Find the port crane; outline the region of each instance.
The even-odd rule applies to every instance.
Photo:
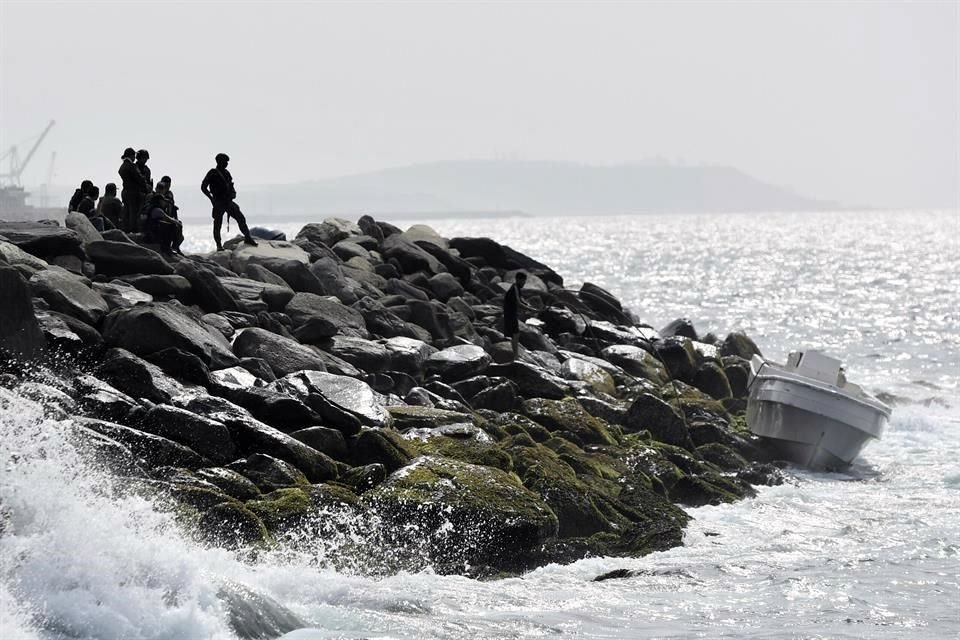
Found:
[[[5,184],[9,186],[17,187],[21,187],[20,177],[39,147],[56,122],[52,119],[36,140],[21,162],[17,145],[12,145],[0,158],[0,162],[9,158],[9,173],[0,174],[0,184]]]

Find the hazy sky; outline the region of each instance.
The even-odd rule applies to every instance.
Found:
[[[690,163],[730,165],[812,197],[879,206],[960,206],[960,4],[953,2],[867,3],[504,3],[62,2],[0,2],[0,148],[27,141],[54,118],[58,123],[23,179],[34,184],[45,180],[52,150],[57,152],[55,183],[72,184],[90,176],[98,185],[114,179],[123,147],[148,147],[155,175],[170,173],[181,190],[199,182],[216,152],[228,152],[238,185],[291,182],[433,160],[495,158],[620,163],[658,157]]]

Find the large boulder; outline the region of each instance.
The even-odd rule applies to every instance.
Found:
[[[180,443],[218,463],[225,463],[235,459],[236,449],[229,432],[223,424],[215,420],[200,416],[184,409],[167,405],[156,405],[148,411],[140,425],[142,430]]]
[[[187,260],[181,260],[176,267],[176,273],[190,282],[194,301],[207,312],[216,313],[224,311],[241,311],[240,307],[236,299],[211,270],[204,265]]]
[[[84,214],[77,212],[68,212],[65,219],[65,226],[78,234],[84,244],[104,239],[100,232],[95,228],[89,218]]]
[[[551,374],[543,369],[524,362],[515,361],[510,363],[491,365],[487,371],[487,375],[507,378],[515,384],[520,395],[526,398],[535,398],[562,399],[567,393],[568,385],[560,378]]]
[[[147,303],[124,309],[117,309],[111,312],[104,321],[103,336],[109,346],[121,347],[139,355],[148,355],[170,347],[175,347],[197,356],[209,367],[215,369],[230,367],[236,364],[237,360],[225,338],[217,331],[210,329],[187,313],[179,305],[172,303]]]
[[[119,275],[139,273],[146,274],[174,274],[174,269],[159,253],[139,245],[113,241],[103,240],[88,243],[85,248],[88,257],[95,265],[98,273],[106,275]]]
[[[151,294],[142,291],[137,288],[119,280],[114,280],[108,283],[93,282],[92,288],[100,294],[107,303],[111,309],[122,308],[128,308],[142,303],[153,302],[154,298]],[[163,277],[172,277],[179,278],[179,276],[160,276]]]
[[[290,260],[278,258],[261,259],[258,264],[281,278],[289,287],[298,292],[306,292],[319,295],[324,295],[328,293],[320,281],[311,271],[307,264],[299,260]]]
[[[356,416],[366,425],[382,427],[390,426],[392,421],[386,408],[387,397],[373,390],[365,381],[350,377],[315,371],[304,371],[279,380],[271,386],[306,397],[314,393],[321,395],[328,401]]]
[[[286,306],[284,311],[291,319],[295,326],[301,326],[311,319],[318,317],[326,319],[337,326],[341,335],[365,338],[370,338],[362,313],[342,304],[337,298],[330,296],[322,296],[301,292],[293,296]]]
[[[561,400],[552,400],[541,398],[534,398],[523,402],[523,413],[550,431],[579,445],[614,445],[615,441],[604,422],[589,414],[574,397]]]
[[[641,347],[623,344],[625,345],[612,345],[603,349],[600,354],[609,362],[619,367],[624,371],[633,376],[648,380],[660,385],[668,379],[667,374],[662,363],[653,355]]]
[[[363,494],[362,501],[379,512],[398,535],[407,530],[416,537],[409,542],[425,545],[429,562],[439,572],[462,572],[465,566],[474,565],[504,567],[514,566],[557,534],[558,528],[557,518],[541,497],[525,488],[515,476],[499,469],[439,457],[423,456],[415,460],[411,465],[392,474],[381,485]]]
[[[0,220],[0,236],[27,253],[40,257],[58,255],[75,254],[79,249],[82,241],[80,235],[53,222],[48,221],[40,222],[13,222]]]
[[[458,251],[463,258],[481,258],[490,266],[504,270],[522,270],[529,274],[536,275],[545,282],[563,286],[563,279],[551,269],[545,265],[505,245],[500,244],[489,238],[478,238],[460,237],[449,240],[449,245]]]
[[[367,329],[370,333],[383,338],[391,338],[400,336],[408,338],[414,338],[416,332],[406,321],[378,301],[370,297],[364,297],[351,307],[362,314]]]
[[[170,466],[194,469],[209,465],[209,461],[186,446],[167,438],[107,421],[91,418],[76,418],[75,423],[125,444],[138,457],[144,459],[150,467]]]
[[[407,373],[416,377],[422,374],[424,362],[432,354],[436,352],[436,348],[418,339],[398,336],[383,340],[382,343],[390,355],[390,369]]]
[[[180,297],[187,296],[191,290],[191,284],[187,279],[179,275],[136,274],[120,276],[115,282],[122,281],[152,296],[165,296]]]
[[[259,328],[244,329],[235,339],[233,346],[236,356],[262,358],[278,378],[302,370],[327,371],[323,361],[313,347],[301,344],[296,341]]]
[[[47,269],[49,265],[46,261],[39,258],[24,251],[12,243],[0,240],[0,264],[5,263],[11,266],[20,266],[30,272]]]
[[[120,391],[136,399],[145,399],[155,403],[167,403],[186,394],[189,388],[168,376],[158,367],[121,348],[113,348],[106,353],[101,363],[93,370],[97,377],[107,382]]]
[[[223,411],[210,413],[209,417],[223,423],[229,431],[232,439],[241,455],[251,455],[257,453],[264,453],[290,464],[299,469],[312,482],[323,482],[337,477],[338,473],[336,464],[330,457],[299,440],[255,419],[242,411]]]
[[[45,299],[52,309],[74,317],[90,325],[97,325],[109,310],[109,306],[100,294],[89,287],[78,277],[56,268],[51,268],[37,273],[31,278],[30,283],[37,296]]]
[[[381,251],[385,260],[395,260],[400,266],[404,273],[409,274],[423,271],[433,275],[447,271],[446,267],[437,259],[401,234],[391,236],[385,239],[381,246]]]
[[[323,349],[354,366],[367,372],[373,372],[386,370],[390,362],[390,353],[386,347],[379,343],[361,338],[349,336],[334,336],[322,345]]]
[[[339,218],[328,218],[320,223],[312,223],[305,226],[299,231],[296,237],[306,239],[314,243],[325,245],[331,247],[350,236],[363,234],[360,227],[347,220]]]
[[[490,356],[480,347],[473,345],[457,345],[436,352],[427,357],[424,364],[426,374],[439,374],[444,380],[460,380],[481,374],[487,369],[491,362]]]
[[[738,332],[729,333],[718,350],[721,356],[736,356],[749,361],[755,355],[762,355],[759,349],[753,340],[745,334]]]
[[[262,240],[256,247],[240,243],[230,254],[230,269],[236,273],[243,273],[248,266],[254,264],[262,264],[267,261],[275,260],[284,261],[297,261],[305,264],[309,263],[309,255],[301,248],[289,242],[276,240]]]
[[[224,287],[234,298],[242,303],[263,301],[271,311],[281,311],[294,295],[294,291],[283,281],[281,285],[238,277],[220,277],[219,280]]]
[[[668,444],[683,447],[693,450],[694,446],[690,438],[689,431],[684,418],[670,404],[651,394],[644,393],[632,403],[628,411],[624,426],[630,431],[648,430],[655,439]]]
[[[0,354],[4,353],[27,359],[31,359],[39,355],[46,345],[46,340],[34,312],[30,290],[26,280],[16,268],[0,264],[0,298],[3,302],[3,309],[0,313]]]

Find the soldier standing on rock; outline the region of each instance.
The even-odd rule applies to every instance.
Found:
[[[518,313],[521,306],[528,310],[533,310],[533,308],[523,302],[521,296],[521,291],[526,281],[527,277],[524,272],[516,272],[515,282],[510,288],[505,295],[503,305],[503,316],[504,334],[510,338],[513,356],[513,360],[517,359],[519,351],[519,320]]]
[[[220,153],[215,156],[216,166],[208,171],[201,185],[201,190],[212,202],[213,233],[217,251],[222,251],[221,230],[224,214],[236,220],[239,228],[244,237],[244,242],[249,245],[257,246],[256,241],[251,236],[244,216],[239,207],[234,201],[237,195],[231,175],[227,169],[229,158],[226,154]]]
[[[122,187],[121,194],[124,207],[121,229],[126,232],[133,232],[137,230],[140,210],[144,201],[144,195],[147,191],[146,182],[143,175],[135,163],[136,153],[133,148],[126,148],[121,157],[123,161],[118,172],[122,181]]]

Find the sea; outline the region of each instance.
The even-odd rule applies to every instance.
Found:
[[[297,622],[283,640],[440,638],[781,638],[960,639],[960,213],[954,211],[843,212],[426,220],[443,236],[490,236],[552,266],[574,289],[587,280],[608,289],[656,329],[679,317],[689,318],[701,334],[745,330],[768,357],[782,361],[792,349],[818,348],[844,360],[849,379],[896,402],[884,438],[869,445],[847,473],[823,473],[788,467],[784,485],[759,488],[757,497],[733,504],[695,508],[681,547],[633,559],[600,557],[537,569],[521,576],[485,581],[436,574],[429,568],[396,574],[382,571],[369,529],[359,528],[352,545],[317,542],[290,553],[250,555],[200,546],[148,497],[118,494],[114,477],[85,465],[71,441],[69,423],[45,418],[40,406],[23,401],[0,403],[0,636],[4,640],[70,638],[123,640],[216,638],[275,637],[284,620]],[[210,250],[207,225],[187,228],[187,251]],[[635,577],[597,582],[593,578],[616,569],[632,570]],[[303,223],[271,224],[293,236]]]

